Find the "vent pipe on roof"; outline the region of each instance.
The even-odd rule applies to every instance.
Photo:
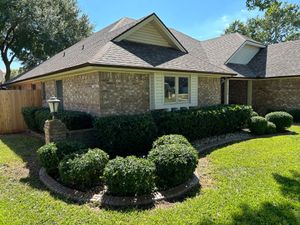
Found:
[[[65,52],[63,52],[63,57],[65,57]]]
[[[82,50],[84,50],[84,47],[86,46],[82,45]]]

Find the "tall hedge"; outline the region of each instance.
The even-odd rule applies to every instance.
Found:
[[[166,134],[180,134],[186,137],[190,141],[202,138],[236,131],[244,127],[251,116],[252,110],[251,106],[233,105],[221,105],[219,106],[215,106],[202,108],[198,108],[189,110],[183,110],[172,112],[164,112],[154,113],[155,122],[158,128],[159,136]]]
[[[61,111],[56,114],[56,117],[62,121],[66,126],[69,130],[74,130],[92,128],[93,126],[93,118],[90,114],[83,112],[76,111],[72,111],[64,110],[66,111]],[[43,133],[44,131],[44,124],[46,120],[52,118],[52,116],[49,109],[48,108],[38,107],[23,107],[22,112],[25,122],[27,125],[29,129]]]
[[[157,129],[151,114],[141,114],[139,115],[113,116],[104,117],[100,117],[96,119],[94,125],[97,131],[96,135],[97,137],[99,147],[106,150],[113,156],[120,155],[118,156],[123,156],[131,154],[141,155],[147,153],[147,150],[150,149],[153,141],[156,137],[157,133]]]
[[[94,125],[97,131],[97,136],[99,147],[108,151],[110,154],[115,155],[145,154],[150,150],[152,142],[159,136],[171,134],[179,134],[184,136],[190,141],[202,138],[236,131],[242,128],[246,125],[250,118],[253,110],[250,106],[234,105],[222,105],[218,106],[175,111],[174,112],[156,111],[150,113],[139,115],[129,115],[102,117],[96,118]]]
[[[41,108],[38,107],[26,107],[22,108],[22,113],[24,120],[27,125],[27,127],[31,130],[36,131],[38,130],[37,125],[35,118],[35,112]]]

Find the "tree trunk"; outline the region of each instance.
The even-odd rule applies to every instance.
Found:
[[[3,61],[3,63],[5,64],[6,72],[5,77],[5,81],[6,83],[9,79],[10,81],[11,71],[11,67],[10,69],[11,64],[15,57],[15,55],[12,56],[10,60],[8,57],[8,52],[6,48],[4,51],[2,49],[1,53],[1,57]]]
[[[10,63],[6,64],[5,63],[6,70],[5,77],[5,81],[6,83],[9,79],[10,81],[11,72]]]

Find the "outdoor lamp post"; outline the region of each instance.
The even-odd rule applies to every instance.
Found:
[[[47,100],[50,110],[51,114],[52,114],[52,118],[55,119],[55,113],[58,112],[58,108],[60,101],[61,100],[57,99],[54,95],[52,98],[51,96],[49,100]]]

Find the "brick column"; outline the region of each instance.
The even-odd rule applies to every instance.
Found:
[[[55,119],[53,120],[46,120],[44,127],[45,139],[45,143],[47,144],[51,142],[54,142],[67,139],[66,138],[67,132],[66,125],[59,120]]]

